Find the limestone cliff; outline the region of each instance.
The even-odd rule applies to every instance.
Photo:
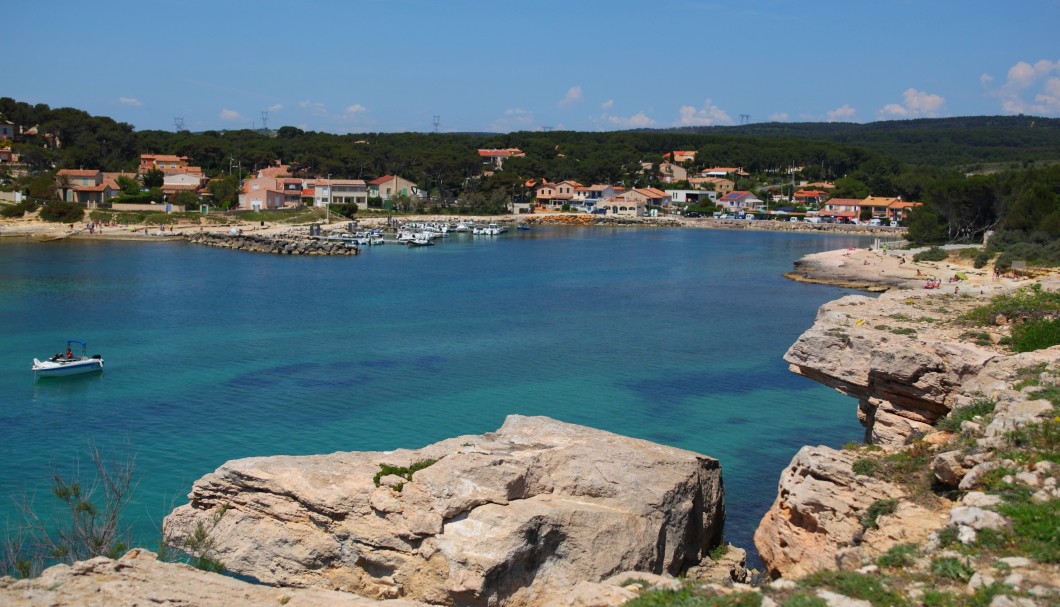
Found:
[[[540,417],[510,416],[496,433],[450,439],[416,450],[338,453],[303,457],[264,457],[231,461],[195,483],[189,502],[166,518],[165,530],[179,541],[201,523],[210,526],[218,557],[229,570],[275,585],[337,589],[380,598],[408,598],[436,604],[483,605],[542,605],[581,582],[598,582],[625,570],[675,574],[696,563],[720,538],[723,519],[721,470],[717,461],[702,455]],[[435,461],[412,473],[400,470]]]
[[[1003,514],[1006,500],[1023,499],[1019,507],[1041,508],[1048,513],[1060,496],[1060,467],[1047,460],[1056,422],[1055,387],[1060,385],[1060,346],[1014,355],[1002,345],[1009,328],[1005,318],[998,318],[994,326],[973,329],[956,319],[966,311],[986,303],[987,297],[897,290],[877,297],[848,296],[822,306],[812,327],[784,355],[792,370],[859,399],[858,416],[866,428],[866,446],[844,448],[804,447],[781,474],[777,497],[755,533],[755,544],[773,577],[796,578],[825,569],[876,571],[879,556],[902,553],[908,567],[930,576],[932,564],[942,559],[957,562],[970,578],[968,593],[995,583],[1000,568],[1022,567],[1020,573],[1006,578],[1006,592],[1021,592],[1054,600],[1060,596],[1055,556],[1043,556],[1041,561],[1011,556],[1021,542],[1036,543]],[[949,423],[945,433],[935,427],[941,418],[957,414],[962,421]],[[1032,439],[1013,437],[1012,430],[1035,426]],[[1057,279],[1042,280],[1045,290],[1059,290]],[[977,540],[983,532],[991,540],[982,545]],[[961,553],[949,548],[963,544]],[[997,495],[999,486],[1009,497]]]

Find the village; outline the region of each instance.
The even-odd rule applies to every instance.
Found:
[[[676,150],[662,154],[662,162],[641,161],[640,172],[652,186],[639,187],[605,183],[584,184],[571,179],[529,178],[507,200],[506,209],[509,214],[564,213],[636,217],[681,216],[695,218],[799,221],[900,227],[907,220],[911,209],[922,203],[889,196],[854,198],[832,197],[833,182],[797,180],[798,167],[787,170],[788,183],[738,190],[738,182],[748,183],[749,173],[737,166],[696,167],[696,150]],[[188,156],[172,154],[141,154],[136,172],[106,172],[98,169],[62,168],[55,171],[55,199],[79,204],[92,210],[185,212],[262,211],[308,207],[336,209],[346,212],[403,212],[413,214],[429,206],[431,193],[403,175],[391,174],[368,180],[329,174],[310,177],[277,159],[269,165],[249,170],[234,162],[226,174],[210,176]],[[9,142],[37,133],[18,127],[8,120],[0,120],[0,140],[9,143],[0,148],[0,165],[16,176],[26,170]],[[481,164],[480,180],[504,170],[505,160],[527,156],[519,148],[490,148],[476,150]],[[238,203],[221,205],[214,200],[217,189],[210,185],[228,178],[238,189]],[[5,202],[18,204],[24,195],[17,192],[0,192]],[[62,142],[45,137],[48,145],[61,146]]]

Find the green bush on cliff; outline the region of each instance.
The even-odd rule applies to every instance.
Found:
[[[901,607],[907,604],[903,596],[899,593],[887,587],[882,578],[854,572],[838,571],[821,571],[805,577],[797,583],[801,588],[810,589],[825,588],[849,597],[869,601],[875,607]]]
[[[983,398],[976,400],[970,405],[953,409],[947,417],[939,419],[936,423],[936,428],[943,431],[950,432],[959,432],[962,421],[971,421],[978,417],[991,414],[996,406],[996,402]]]
[[[686,586],[679,590],[665,590],[650,592],[624,603],[625,607],[761,607],[763,595],[753,592],[740,592],[724,595],[711,595],[707,591],[691,586]]]
[[[877,519],[881,516],[888,515],[894,513],[897,507],[898,499],[886,499],[884,500],[878,500],[872,503],[867,509],[864,515],[861,517],[860,522],[865,529],[870,529],[878,527]]]
[[[373,482],[377,487],[380,486],[381,480],[384,476],[393,475],[403,478],[407,481],[412,481],[412,476],[415,472],[426,468],[439,461],[434,459],[428,459],[413,463],[413,464],[407,467],[401,467],[384,464],[380,464],[380,469],[373,477]],[[400,492],[405,483],[402,483],[394,488]]]
[[[1060,319],[1053,318],[1027,321],[1013,326],[1011,333],[1011,344],[1014,352],[1029,352],[1044,349],[1060,343]]]

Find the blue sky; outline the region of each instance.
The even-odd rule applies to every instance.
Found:
[[[286,125],[331,133],[431,131],[437,114],[441,131],[614,130],[642,127],[739,124],[746,113],[751,121],[870,121],[901,118],[1015,114],[1060,117],[1060,0],[876,0],[749,0],[741,2],[698,0],[487,0],[231,0],[137,1],[6,0],[5,66],[0,71],[0,96],[57,107],[71,106],[147,129],[172,130],[178,116],[190,131],[261,127],[263,111],[271,129]]]

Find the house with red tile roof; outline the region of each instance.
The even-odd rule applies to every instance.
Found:
[[[698,151],[680,151],[676,150],[674,151],[663,154],[663,158],[671,161],[675,163],[683,163],[687,161],[694,161]]]
[[[725,208],[729,210],[740,211],[753,211],[765,203],[753,193],[749,191],[743,191],[735,190],[717,199],[717,206]]]
[[[399,176],[388,175],[369,181],[367,185],[369,198],[379,198],[386,200],[400,196],[423,198],[425,194],[418,187],[416,183]]]
[[[366,210],[368,206],[368,195],[366,181],[358,179],[317,179],[311,183],[313,191],[313,206],[326,206],[330,204],[356,204],[360,210]]]
[[[498,170],[502,169],[504,160],[513,157],[525,157],[525,153],[517,148],[506,148],[502,149],[477,149],[478,154],[485,164],[492,164]]]
[[[887,206],[887,218],[892,221],[904,221],[908,219],[910,211],[916,207],[922,206],[923,202],[902,201],[900,197],[896,200]]]
[[[793,201],[798,204],[810,206],[818,206],[826,200],[829,196],[828,192],[820,190],[804,190],[800,189],[793,193]]]
[[[698,189],[709,189],[708,184],[712,185],[714,191],[719,197],[727,194],[733,191],[736,183],[732,180],[720,177],[691,177],[687,179],[692,187]]]
[[[726,177],[730,175],[744,176],[748,176],[749,174],[743,171],[742,167],[713,167],[700,171],[699,176],[704,177]]]
[[[685,181],[688,177],[688,171],[684,167],[674,163],[668,162],[664,162],[659,165],[659,176],[661,181],[665,183],[672,183],[678,181]]]
[[[856,218],[860,216],[863,200],[858,199],[834,198],[827,201],[818,214],[822,216],[845,217],[852,217]]]
[[[186,156],[181,156],[161,154],[142,154],[138,171],[141,175],[145,174],[150,170],[161,170],[167,175],[171,174],[192,173],[202,174],[201,167],[190,166]]]
[[[62,169],[56,173],[57,178],[65,177],[69,186],[64,193],[57,183],[57,195],[61,197],[65,196],[64,200],[68,202],[76,202],[94,208],[100,204],[108,201],[121,192],[113,180],[105,180],[102,172],[98,170]]]

